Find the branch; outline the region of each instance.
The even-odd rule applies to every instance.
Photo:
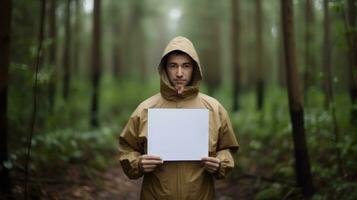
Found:
[[[30,156],[32,141],[32,139],[34,131],[34,124],[35,126],[37,107],[36,108],[37,102],[37,85],[38,71],[42,54],[42,43],[44,35],[44,21],[46,4],[46,0],[42,0],[41,3],[40,27],[39,42],[39,43],[37,51],[36,68],[35,73],[35,82],[33,86],[33,109],[31,121],[31,125],[29,138],[28,142],[26,159],[25,166],[25,200],[29,199],[28,198],[28,189],[27,185],[28,181],[28,168],[30,161]]]

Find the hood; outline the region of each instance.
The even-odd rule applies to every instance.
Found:
[[[160,90],[161,94],[165,99],[170,100],[174,100],[183,99],[196,96],[199,92],[199,86],[202,79],[202,72],[200,62],[196,51],[191,41],[185,37],[179,36],[171,40],[165,49],[162,55],[161,61],[158,68],[159,73],[160,77]],[[177,50],[182,51],[188,55],[192,58],[194,62],[194,66],[191,84],[184,87],[184,91],[180,94],[178,94],[174,86],[172,86],[165,70],[165,62],[169,53]]]

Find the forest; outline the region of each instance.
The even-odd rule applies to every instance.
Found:
[[[221,200],[238,199],[272,200],[277,199],[301,199],[324,200],[334,199],[353,200],[357,198],[357,0],[117,0],[0,0],[0,199],[139,199],[142,178],[133,181],[125,176],[118,160],[118,138],[133,111],[144,100],[160,91],[160,78],[157,70],[164,48],[174,36],[185,36],[193,42],[200,58],[203,72],[203,81],[199,91],[217,99],[227,110],[240,146],[238,153],[234,154],[235,166],[227,178],[215,181],[216,197]]]

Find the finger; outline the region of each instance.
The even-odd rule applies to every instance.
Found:
[[[162,164],[162,161],[160,160],[142,160],[141,162],[143,165],[148,164],[154,164],[159,165],[157,164]]]
[[[204,165],[211,166],[213,166],[218,167],[219,165],[219,163],[209,162],[204,162]]]
[[[144,167],[142,168],[155,168],[159,165],[146,164],[142,166]]]
[[[217,170],[218,168],[218,166],[210,166],[206,165],[205,167],[206,169],[210,169]]]
[[[214,166],[218,166],[221,164],[218,162],[219,163],[215,162],[203,161],[204,166],[205,165]]]
[[[144,154],[146,155],[142,155],[141,158],[147,160],[163,160],[158,156],[154,155],[150,155]]]
[[[217,171],[218,169],[219,168],[207,167],[206,166],[206,170],[211,173],[213,173]]]
[[[146,173],[154,171],[155,170],[151,168],[149,169],[144,169],[142,170]]]
[[[204,161],[215,162],[220,162],[220,160],[216,158],[212,157],[204,157],[200,160]]]
[[[207,169],[206,167],[206,171],[210,172],[208,173],[213,173],[217,171],[213,169]]]

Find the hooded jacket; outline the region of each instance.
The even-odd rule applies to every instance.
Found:
[[[141,199],[146,200],[158,199],[161,200],[182,200],[186,199],[199,200],[214,199],[215,194],[214,187],[214,178],[219,179],[225,178],[230,170],[234,167],[234,161],[231,153],[237,151],[239,147],[227,113],[221,104],[213,98],[199,92],[199,86],[202,79],[202,72],[200,62],[198,56],[192,43],[186,38],[180,36],[173,39],[165,49],[158,69],[160,77],[160,93],[149,98],[140,104],[133,113],[123,130],[119,138],[119,160],[126,175],[131,179],[136,179],[144,175],[142,184],[141,195]],[[220,166],[217,172],[213,174],[208,173],[200,161],[184,161],[172,162],[166,161],[152,172],[143,174],[139,166],[139,155],[146,154],[147,148],[147,117],[149,108],[204,108],[209,110],[209,156],[218,158],[220,161]],[[177,50],[182,51],[191,57],[194,62],[194,66],[191,84],[186,86],[181,94],[178,94],[176,90],[170,83],[167,75],[165,69],[166,58],[169,53]]]

